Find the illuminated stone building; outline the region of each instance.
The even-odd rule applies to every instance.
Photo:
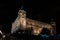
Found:
[[[28,15],[26,15],[26,11],[22,10],[19,10],[18,15],[18,16],[14,22],[13,21],[12,26],[11,33],[17,32],[15,31],[20,30],[32,30],[32,34],[37,35],[38,35],[42,32],[43,28],[47,28],[50,32],[51,35],[53,35],[53,28],[51,24],[46,23],[35,20],[25,17]]]

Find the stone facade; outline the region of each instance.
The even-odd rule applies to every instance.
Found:
[[[20,30],[25,30],[29,29],[32,30],[32,34],[37,35],[41,33],[43,29],[43,28],[47,28],[50,32],[51,35],[53,35],[53,28],[51,24],[46,23],[35,20],[27,18],[26,15],[26,11],[22,10],[19,10],[18,15],[18,16],[14,22],[13,21],[12,26],[11,33],[17,32],[15,31]]]

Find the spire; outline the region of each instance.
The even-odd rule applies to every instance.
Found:
[[[24,10],[24,6],[22,4],[21,6],[21,10]]]
[[[18,10],[18,15],[22,14],[26,14],[26,11],[24,9],[24,5],[21,5],[21,7],[19,11]]]

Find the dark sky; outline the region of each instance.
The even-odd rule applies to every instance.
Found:
[[[27,12],[27,17],[32,18],[37,20],[42,20],[48,22],[45,20],[48,20],[52,18],[56,19],[55,18],[56,14],[56,7],[55,3],[56,5],[55,1],[50,1],[44,0],[46,1],[42,0],[38,1],[40,0],[15,0],[11,1],[13,0],[6,1],[2,0],[3,1],[0,1],[1,2],[0,5],[0,13],[1,15],[0,16],[4,16],[3,18],[4,20],[4,17],[7,17],[7,21],[8,20],[11,19],[9,17],[12,17],[12,19],[15,17],[16,17],[18,9],[19,10],[22,4],[23,6],[24,4],[24,7]],[[9,15],[10,15],[11,16],[9,16]],[[42,19],[40,19],[40,18],[41,18]],[[12,21],[13,20],[11,20],[11,21]],[[8,19],[8,18],[9,18],[9,19]]]
[[[0,21],[1,19],[0,24],[1,24],[6,27],[2,27],[4,28],[10,28],[7,26],[11,25],[11,24],[17,16],[17,13],[21,6],[22,5],[24,5],[24,7],[27,12],[27,17],[30,18],[37,20],[42,21],[49,23],[51,20],[51,18],[54,18],[54,22],[56,19],[56,1],[49,0],[51,1],[45,0],[1,0],[0,3]]]

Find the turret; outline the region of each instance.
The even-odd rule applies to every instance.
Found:
[[[18,12],[18,16],[22,17],[26,17],[26,11],[24,9],[23,5],[22,5],[20,10]]]

